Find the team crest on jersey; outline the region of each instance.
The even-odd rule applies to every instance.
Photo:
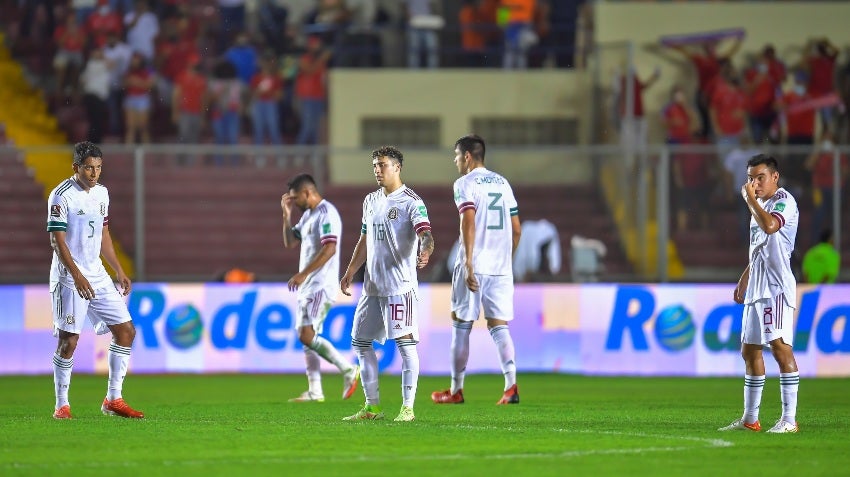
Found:
[[[66,315],[65,320],[67,325],[74,325],[75,323],[75,319],[73,315]]]
[[[100,203],[100,207],[99,205],[100,210],[100,214],[101,216],[105,216],[106,214],[106,207],[105,203]]]
[[[399,212],[398,208],[394,207],[393,207],[388,211],[387,218],[390,220],[394,220],[398,218]]]
[[[61,214],[61,206],[57,204],[58,205],[52,205],[51,207],[51,211],[50,215],[53,217],[59,217]]]

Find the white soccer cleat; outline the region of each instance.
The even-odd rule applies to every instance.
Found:
[[[305,402],[324,402],[324,396],[320,394],[316,394],[309,391],[305,391],[300,395],[294,398],[289,399],[288,402],[298,403]]]
[[[353,395],[357,388],[358,382],[360,375],[360,366],[354,366],[353,368],[344,374],[344,385],[342,395],[342,400],[349,399]]]
[[[758,420],[752,423],[746,423],[743,418],[739,418],[728,425],[717,429],[720,431],[747,430],[755,432],[758,432],[762,429]]]
[[[797,423],[790,423],[782,419],[781,419],[776,422],[776,424],[766,432],[771,433],[796,433],[799,429]]]

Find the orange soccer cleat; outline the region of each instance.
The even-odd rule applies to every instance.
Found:
[[[73,419],[71,414],[69,405],[65,405],[55,410],[52,417],[55,419]]]
[[[442,391],[436,391],[432,393],[431,397],[433,402],[439,404],[460,404],[464,403],[463,390],[459,389],[455,394],[452,394],[450,389]]]
[[[517,404],[520,402],[519,398],[518,389],[516,383],[509,388],[509,389],[505,391],[501,399],[497,403],[497,405],[513,404]]]
[[[144,418],[143,412],[135,410],[128,405],[122,397],[111,401],[105,398],[102,405],[101,410],[103,414],[108,415],[139,419]]]

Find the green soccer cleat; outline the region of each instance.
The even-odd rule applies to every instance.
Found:
[[[410,422],[415,420],[414,412],[412,407],[402,406],[400,411],[398,415],[394,420],[396,422]]]
[[[376,405],[371,405],[365,404],[363,408],[353,415],[342,418],[345,421],[376,420],[382,420],[385,416],[380,406]]]

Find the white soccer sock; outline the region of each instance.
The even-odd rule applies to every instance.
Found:
[[[130,357],[131,348],[118,345],[112,341],[109,347],[108,355],[109,373],[107,399],[111,401],[122,397],[122,391],[123,383],[127,370]]]
[[[317,352],[309,348],[304,348],[305,361],[306,365],[306,374],[308,381],[308,392],[317,396],[323,396],[323,392],[322,385],[320,368],[321,362],[320,357]]]
[[[797,400],[799,384],[799,372],[791,373],[780,373],[780,387],[782,403],[782,420],[794,424],[796,423],[796,416]]]
[[[500,325],[490,329],[490,333],[497,347],[499,354],[501,366],[505,380],[505,386],[504,390],[508,390],[511,387],[516,384],[516,376],[515,353],[514,345],[507,325]]]
[[[745,375],[744,400],[744,412],[743,419],[745,423],[753,423],[759,419],[760,404],[765,380],[765,376],[755,376]]]
[[[68,397],[73,365],[73,355],[70,359],[65,359],[55,353],[53,359],[54,381],[55,386],[56,410],[65,405],[69,405],[69,401]]]
[[[352,339],[352,345],[358,357],[361,368],[360,377],[366,400],[366,405],[380,405],[379,395],[378,368],[378,360],[373,346],[371,340],[360,340]]]
[[[349,370],[353,367],[339,351],[326,339],[316,334],[309,347],[316,352],[320,356],[337,367],[341,372],[345,372]]]
[[[403,406],[412,408],[414,404],[418,381],[420,366],[419,358],[415,340],[409,339],[397,339],[396,343],[402,358],[402,375],[401,384],[402,390]]]
[[[451,345],[452,360],[451,369],[451,394],[455,394],[464,387],[465,372],[468,361],[469,353],[469,337],[473,326],[473,322],[457,321],[453,321],[453,329]]]

